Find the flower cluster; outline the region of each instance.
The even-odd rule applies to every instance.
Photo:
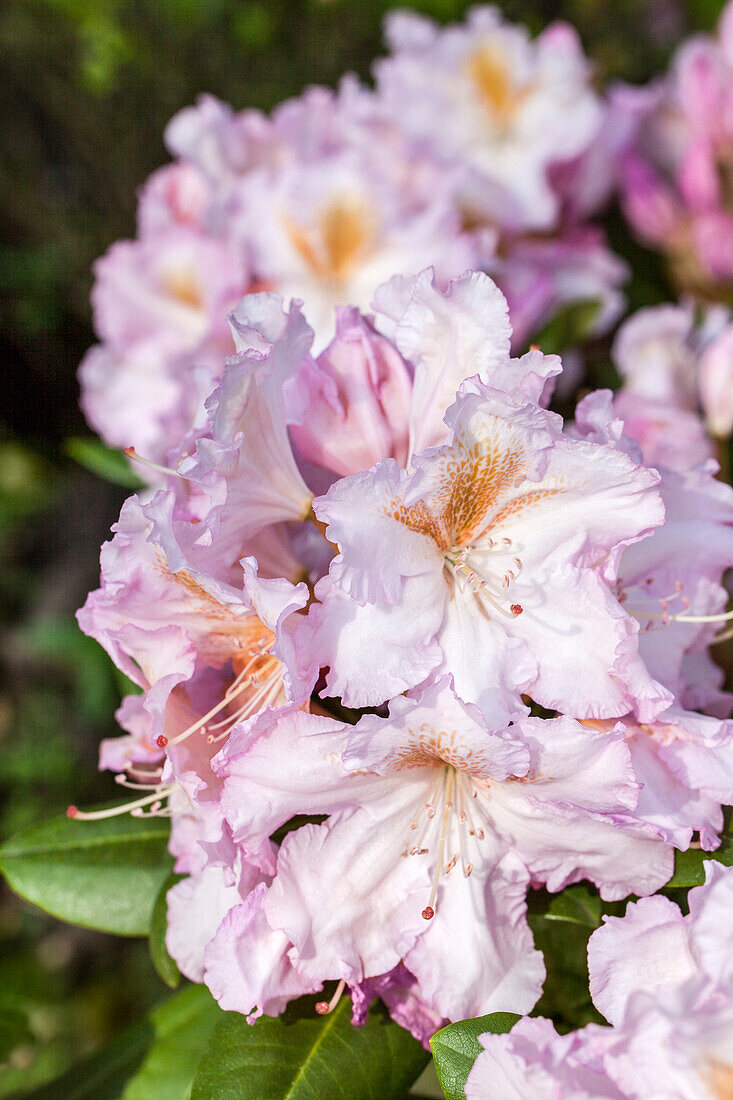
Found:
[[[385,981],[401,1017],[424,1039],[441,1021],[497,1009],[529,1012],[539,995],[545,970],[525,919],[527,885],[557,889],[587,877],[610,899],[654,893],[671,875],[673,847],[718,844],[722,802],[733,801],[733,732],[726,722],[683,709],[703,702],[715,713],[728,705],[707,650],[726,599],[720,576],[733,557],[733,497],[705,465],[683,474],[644,466],[603,393],[585,398],[572,431],[544,406],[560,361],[535,350],[512,360],[507,305],[488,275],[469,272],[442,290],[430,270],[376,294],[396,332],[391,341],[352,306],[339,312],[334,340],[314,359],[314,335],[298,307],[269,292],[246,296],[229,318],[235,351],[206,404],[208,423],[185,447],[154,496],[129,500],[102,558],[102,588],[90,596],[79,620],[142,690],[120,709],[127,736],[103,747],[103,764],[118,769],[122,783],[143,789],[138,808],[167,802],[178,869],[190,875],[169,893],[169,947],[186,974],[206,981],[223,1006],[247,1013],[278,1012],[290,997],[341,981],[366,1000]],[[327,711],[333,697],[349,708],[377,708],[351,725]],[[327,709],[308,705],[314,689]]]
[[[168,892],[168,949],[186,976],[206,983],[222,1007],[255,1018],[328,986],[326,1013],[348,986],[358,1024],[375,996],[424,1043],[444,1021],[500,1010],[528,1014],[540,997],[546,970],[527,921],[527,891],[589,880],[608,901],[640,897],[623,922],[610,920],[591,942],[591,984],[597,1005],[615,1026],[559,1038],[545,1021],[527,1021],[507,1039],[489,1041],[474,1070],[471,1096],[489,1095],[482,1075],[536,1074],[538,1095],[556,1096],[545,1082],[565,1073],[577,1096],[642,1096],[645,1031],[677,1051],[688,1075],[732,1073],[705,1030],[708,1013],[724,1028],[729,1010],[714,921],[732,880],[713,868],[707,888],[690,895],[691,917],[655,894],[672,876],[675,850],[716,850],[733,792],[733,722],[711,648],[729,629],[723,575],[733,562],[733,492],[717,475],[711,436],[730,431],[729,413],[713,393],[731,336],[726,313],[697,318],[688,304],[641,312],[619,330],[613,352],[624,387],[585,394],[568,424],[550,407],[561,359],[535,348],[518,355],[527,333],[562,299],[605,297],[604,324],[615,315],[619,269],[586,219],[606,195],[609,121],[571,29],[553,25],[535,40],[482,7],[462,26],[442,30],[416,16],[394,15],[387,24],[391,54],[377,65],[373,92],[347,80],[335,95],[315,89],[266,118],[206,99],[172,120],[167,141],[179,160],[153,177],[141,196],[139,240],[117,244],[99,264],[94,299],[101,344],[82,367],[85,410],[108,442],[137,449],[149,463],[150,487],[127,501],[102,558],[102,580],[78,618],[138,688],[119,708],[125,736],[103,743],[101,760],[133,794],[132,812],[168,814],[179,882]],[[659,938],[668,951],[648,974],[634,962]],[[680,982],[662,997],[656,985],[666,967]],[[700,957],[710,974],[693,987],[690,959]],[[586,1084],[590,1073],[606,1074],[601,1090]]]
[[[334,335],[334,306],[369,307],[377,288],[395,276],[412,276],[431,264],[441,285],[471,268],[494,276],[510,302],[516,344],[521,344],[564,304],[583,301],[594,305],[596,331],[607,328],[621,313],[625,265],[607,249],[602,231],[587,221],[607,199],[612,172],[592,171],[607,151],[601,137],[609,108],[592,87],[589,67],[573,29],[556,23],[532,42],[524,28],[506,24],[494,8],[476,8],[464,27],[440,31],[427,18],[397,13],[386,22],[391,54],[377,65],[373,91],[346,77],[336,93],[316,88],[276,109],[270,118],[252,109],[237,113],[209,95],[171,120],[165,139],[176,160],[153,174],[140,195],[137,240],[116,243],[97,265],[92,301],[99,345],[90,351],[81,368],[82,405],[91,425],[113,447],[134,447],[159,463],[190,428],[205,426],[203,404],[233,347],[224,319],[245,292],[267,290],[302,300],[320,352]],[[381,318],[380,329],[391,334],[390,318]]]

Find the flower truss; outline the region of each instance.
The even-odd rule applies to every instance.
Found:
[[[127,501],[102,556],[102,580],[77,617],[137,688],[117,712],[125,735],[102,743],[101,765],[134,794],[127,807],[70,815],[84,821],[120,812],[169,816],[178,883],[167,892],[167,948],[185,976],[207,985],[222,1008],[255,1019],[277,1015],[302,994],[323,994],[316,1010],[328,1014],[348,988],[357,1025],[377,997],[424,1045],[444,1023],[495,1012],[530,1014],[553,964],[532,938],[539,903],[585,879],[609,917],[589,938],[590,991],[608,1022],[560,1035],[547,1018],[523,1019],[508,1036],[488,1035],[466,1085],[467,1097],[713,1097],[733,1096],[731,936],[722,914],[731,906],[732,873],[712,860],[685,913],[661,891],[675,871],[675,853],[728,853],[724,807],[733,803],[733,722],[715,647],[731,633],[725,573],[733,564],[733,494],[714,457],[733,426],[733,327],[726,307],[686,301],[640,310],[618,329],[611,352],[621,389],[576,393],[573,371],[526,340],[562,303],[597,302],[596,334],[618,320],[623,269],[592,222],[619,167],[632,222],[657,243],[647,220],[665,207],[664,246],[711,279],[725,277],[720,181],[704,173],[724,153],[730,14],[724,15],[719,39],[684,46],[671,79],[651,91],[601,96],[572,29],[555,23],[534,40],[491,8],[474,8],[464,24],[441,29],[425,18],[397,13],[388,20],[389,54],[376,65],[373,91],[348,78],[335,93],[315,88],[266,117],[204,98],[171,121],[166,138],[176,161],[156,173],[141,192],[138,239],[116,244],[97,265],[93,303],[99,340],[81,369],[84,411],[105,440],[139,462],[147,487]],[[670,100],[701,128],[698,146],[675,143],[674,197],[643,144],[659,121],[654,153],[663,155]],[[611,914],[627,895],[636,895],[624,918]]]

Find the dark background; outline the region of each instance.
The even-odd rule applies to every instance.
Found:
[[[72,614],[98,580],[98,552],[126,492],[88,473],[65,456],[64,440],[87,433],[77,402],[76,368],[93,339],[88,301],[92,262],[117,238],[134,235],[136,191],[151,171],[168,159],[160,136],[169,117],[206,90],[235,105],[268,108],[312,83],[334,85],[346,70],[367,78],[371,61],[381,50],[382,0],[311,0],[238,3],[233,0],[42,0],[0,3],[0,455],[0,830],[3,837],[66,806],[110,797],[110,777],[95,774],[98,739],[115,732],[112,715],[124,686],[96,644],[78,633]],[[0,1075],[0,1097],[34,1087],[110,1037],[162,996],[164,989],[148,962],[145,946],[61,925],[4,893],[0,913],[0,1031],[5,1010],[21,1011],[28,1024]],[[505,0],[503,12],[536,30],[562,16],[578,28],[601,83],[616,77],[639,83],[663,68],[675,44],[694,29],[712,29],[721,7],[721,0]],[[615,247],[642,265],[661,299],[669,293],[654,258],[634,250],[612,213],[609,222]],[[455,0],[434,0],[406,5],[444,20],[459,18],[469,5]]]

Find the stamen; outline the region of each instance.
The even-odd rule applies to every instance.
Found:
[[[161,748],[165,748],[168,744],[168,738],[164,735],[160,734],[156,739],[156,744]]]
[[[66,809],[67,817],[81,821],[101,820],[129,813],[134,816],[140,816],[140,811],[147,806],[151,806],[152,812],[158,814],[162,807],[162,800],[166,798],[177,789],[178,785],[174,784],[166,788],[158,788],[153,794],[135,801],[104,810],[88,812],[82,812],[75,805],[71,805]]]
[[[655,621],[660,621],[665,625],[672,621],[676,622],[701,623],[718,623],[730,621],[733,617],[733,609],[728,611],[715,614],[699,615],[691,615],[684,613],[670,613],[665,610],[660,614],[658,613],[635,611],[631,609],[626,610],[631,610],[632,614]]]
[[[249,671],[255,661],[260,659],[262,655],[258,654],[250,660],[237,676],[224,694],[221,700],[204,715],[176,737],[169,739],[169,745],[175,745],[185,740],[194,733],[205,728],[210,719],[218,714],[243,692],[251,690],[251,685],[249,677]],[[271,688],[268,680],[260,690],[266,693]],[[230,717],[230,724],[234,724]],[[278,669],[277,663],[274,668]]]
[[[492,583],[485,577],[480,577],[468,563],[468,557],[473,547],[464,547],[446,555],[446,560],[456,576],[461,575],[473,591],[484,599],[498,612],[505,617],[512,619],[523,612],[522,604],[512,603],[508,611],[490,590]],[[523,569],[522,560],[515,556],[513,560],[514,569],[507,569],[499,580],[493,583],[499,597],[510,588]],[[489,538],[483,540],[481,546],[482,553],[506,553],[511,545],[511,540],[503,537],[498,544]]]
[[[439,880],[443,864],[447,832],[452,806],[451,796],[455,779],[455,772],[453,768],[448,768],[445,783],[444,807],[439,844],[433,877],[431,892],[427,906],[422,912],[423,919],[430,920],[434,916]]]
[[[137,782],[131,781],[126,773],[117,773],[114,777],[114,781],[119,785],[132,790],[150,791],[151,787],[160,788],[160,782]],[[156,778],[153,774],[151,780]]]
[[[315,1006],[315,1011],[320,1015],[326,1015],[331,1013],[338,1003],[343,993],[345,986],[345,980],[342,979],[339,983],[335,992],[330,1001],[324,1001],[318,1002]]]
[[[167,476],[182,477],[178,471],[171,468],[160,465],[142,457],[138,454],[133,446],[124,449],[124,454],[132,460],[141,465]]]

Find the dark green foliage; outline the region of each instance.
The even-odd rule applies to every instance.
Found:
[[[190,1100],[286,1100],[400,1100],[430,1057],[409,1033],[392,1022],[382,1007],[373,1007],[363,1028],[353,1028],[350,1022],[351,1006],[348,997],[343,997],[331,1015],[319,1016],[315,1013],[315,998],[304,998],[292,1004],[279,1019],[262,1017],[251,1028],[242,1016],[227,1012],[214,1031],[195,1078]]]
[[[512,1013],[497,1012],[488,1015],[463,1021],[449,1025],[436,1033],[431,1040],[431,1046],[440,1083],[446,1097],[450,1100],[465,1100],[465,1084],[474,1061],[482,1049],[477,1036],[487,1033],[500,1034],[508,1032],[521,1017]]]

